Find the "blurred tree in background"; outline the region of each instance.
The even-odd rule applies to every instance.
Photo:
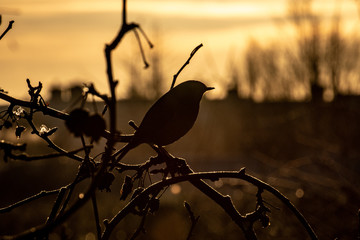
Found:
[[[259,177],[281,191],[298,207],[314,228],[320,239],[355,239],[358,233],[359,181],[360,106],[359,91],[359,47],[360,41],[355,32],[344,34],[341,18],[335,11],[327,26],[322,17],[315,14],[311,7],[312,1],[307,0],[296,1],[289,1],[289,15],[295,30],[294,37],[284,45],[274,42],[264,47],[260,40],[252,39],[243,55],[229,58],[229,90],[227,98],[203,102],[201,113],[193,129],[180,141],[165,149],[173,154],[187,159],[195,171],[238,170],[245,166],[247,171]],[[187,210],[181,207],[185,199],[189,203],[194,214],[200,217],[192,234],[192,239],[238,239],[243,233],[219,205],[211,201],[201,191],[195,191],[191,182],[173,184],[162,193],[160,208],[147,216],[144,227],[140,216],[130,214],[117,227],[111,236],[115,239],[127,239],[131,237],[141,239],[185,239],[192,225]],[[50,159],[25,162],[17,161],[1,162],[0,173],[1,210],[0,221],[0,235],[18,233],[37,224],[42,224],[54,207],[55,194],[10,211],[5,211],[7,206],[44,190],[55,190],[72,182],[82,165],[63,156]],[[123,65],[128,69],[131,80],[129,98],[118,102],[114,111],[118,112],[118,128],[127,134],[134,131],[126,122],[131,119],[139,123],[154,99],[158,98],[169,83],[164,76],[165,64],[161,44],[148,58],[151,67],[144,72],[138,58],[127,58]],[[96,239],[97,233],[93,205],[98,205],[99,219],[110,219],[129,203],[119,200],[127,174],[119,172],[111,187],[112,193],[97,191],[96,199],[99,204],[88,203],[49,235],[49,239]],[[277,198],[266,192],[262,196],[269,212],[253,224],[259,239],[306,239],[306,233],[292,213]],[[231,195],[234,205],[242,212],[250,212],[260,205],[259,189],[249,183],[233,178],[206,180],[208,184],[225,195]],[[71,99],[63,100],[64,89],[53,89],[52,98],[45,102],[52,107],[68,111],[81,106],[100,114],[105,104],[96,96],[86,95],[89,85],[71,87]],[[27,155],[51,154],[48,144],[30,134],[31,130],[23,132],[20,139],[14,134],[22,125],[17,122],[6,130],[6,119],[0,123],[4,126],[0,133],[0,138],[19,144],[27,143]],[[42,125],[57,131],[50,139],[65,149],[82,149],[86,147],[78,138],[70,138],[62,119],[34,115],[34,121],[39,129]],[[155,153],[147,146],[142,146],[127,156],[132,162],[141,164]],[[159,175],[142,179],[134,185],[147,186],[161,180],[166,167],[157,169]],[[100,153],[94,157],[98,162],[105,150],[106,138],[93,143],[92,153]],[[89,178],[76,187],[72,196],[82,196],[84,187],[91,183]],[[267,227],[266,222],[268,215],[272,224]],[[9,106],[4,106],[2,114],[6,114]],[[147,234],[133,234],[145,229]],[[84,158],[88,156],[85,150],[80,155]],[[2,141],[3,150],[8,146]],[[7,154],[2,150],[2,158]],[[107,221],[100,225],[106,227]]]

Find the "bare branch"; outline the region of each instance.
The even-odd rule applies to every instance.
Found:
[[[14,21],[15,20],[11,20],[11,22],[10,20],[8,26],[5,30],[0,36],[0,40],[5,36],[10,29],[12,29],[12,28]]]
[[[146,59],[145,55],[141,42],[139,35],[136,29],[137,28],[133,29],[133,31],[137,40],[140,50],[142,58],[143,61],[145,66],[143,67],[148,68],[149,66],[149,65]]]
[[[66,113],[55,109],[48,106],[42,106],[33,102],[26,101],[15,98],[10,96],[4,92],[0,91],[0,99],[2,99],[8,102],[13,106],[19,106],[28,108],[36,110],[40,112],[44,115],[46,115],[63,120],[67,120],[69,118],[69,114]],[[132,138],[131,134],[124,135],[118,134],[115,133],[113,137],[115,142],[128,142]],[[105,130],[102,135],[105,139],[110,139],[111,135],[109,131]],[[99,97],[106,97],[103,95],[99,95]],[[94,92],[90,92],[93,93],[94,95]]]
[[[45,115],[47,115],[58,118],[64,120],[66,120],[69,116],[68,114],[57,110],[47,106],[42,106],[33,102],[29,101],[25,101],[18,99],[12,97],[3,92],[0,91],[0,99],[2,99],[10,103],[14,106],[19,106],[26,107],[32,109],[37,110],[41,112]]]
[[[127,24],[126,19],[126,0],[123,0],[123,8],[122,17],[123,23],[119,32],[113,41],[105,46],[106,69],[111,95],[108,108],[110,113],[110,133],[104,133],[108,140],[106,144],[105,152],[102,159],[103,161],[93,178],[89,187],[67,210],[61,210],[58,216],[51,222],[45,225],[39,225],[28,230],[13,237],[17,239],[28,239],[48,232],[66,220],[89,200],[93,195],[98,183],[106,169],[112,153],[114,145],[117,139],[116,122],[116,96],[115,91],[118,82],[114,80],[113,75],[111,53],[117,46],[127,32],[137,27],[138,25],[133,23],[131,24]],[[24,104],[28,107],[41,110],[45,114],[50,113],[57,116],[58,111],[50,110],[46,107],[42,107],[26,102],[21,101],[20,104]],[[69,116],[61,113],[58,117],[64,120]],[[13,100],[1,93],[0,98],[7,100]],[[66,204],[63,204],[63,209]]]
[[[148,205],[144,212],[139,225],[138,227],[130,239],[131,240],[132,240],[136,239],[138,235],[142,232],[145,232],[145,228],[144,227],[148,211],[149,208]]]
[[[25,153],[19,154],[9,154],[8,156],[13,159],[15,160],[30,161],[47,159],[65,156],[68,156],[73,155],[83,150],[88,149],[94,147],[91,145],[89,145],[84,147],[70,151],[64,152],[51,153],[49,154],[37,156],[29,156]]]
[[[93,206],[95,222],[96,226],[98,239],[102,238],[101,237],[101,228],[99,218],[98,208],[97,206],[96,195],[94,191],[92,198],[92,206]]]
[[[54,204],[51,212],[48,218],[47,219],[46,223],[52,222],[55,217],[59,209],[60,209],[61,203],[65,195],[67,188],[63,187],[60,190],[56,200]]]
[[[143,36],[147,42],[150,48],[152,48],[155,46],[153,44],[145,33],[141,27],[142,26],[138,26],[138,28],[137,28]]]
[[[83,158],[75,154],[71,154],[65,150],[58,146],[45,134],[41,134],[37,129],[34,124],[32,120],[32,116],[26,113],[25,114],[25,118],[29,124],[32,129],[32,133],[36,134],[47,142],[49,147],[66,156],[70,158],[74,159],[78,161],[82,161],[83,159]]]
[[[358,211],[358,240],[360,239],[360,208]]]
[[[187,239],[188,240],[191,238],[193,231],[194,230],[197,223],[200,217],[200,216],[195,217],[195,216],[192,210],[190,205],[185,201],[184,204],[185,207],[188,212],[190,219],[191,222],[191,226],[188,234]]]
[[[193,50],[190,54],[189,58],[187,60],[179,70],[173,77],[173,80],[171,85],[170,90],[175,86],[175,83],[177,78],[181,72],[186,66],[187,65],[191,62],[190,61],[192,58],[196,53],[203,45],[202,43],[200,44],[196,47]]]
[[[34,200],[47,196],[59,193],[63,188],[65,188],[65,189],[71,185],[68,185],[68,186],[58,189],[47,191],[44,190],[40,192],[39,193],[22,200],[15,203],[6,207],[2,208],[0,208],[0,213],[4,213],[9,212],[15,208],[16,208],[23,205],[28,203]]]

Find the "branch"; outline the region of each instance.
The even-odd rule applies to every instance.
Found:
[[[189,180],[189,182],[214,201],[230,216],[234,223],[236,223],[242,230],[247,240],[256,240],[257,238],[253,230],[252,226],[252,222],[246,222],[246,217],[241,215],[236,208],[232,201],[230,196],[225,196],[220,193],[201,179],[200,178],[193,180]],[[241,171],[235,173],[238,175],[242,175]],[[197,173],[191,173],[192,175]],[[213,178],[213,180],[217,178]]]
[[[83,158],[75,154],[72,154],[63,149],[55,144],[46,134],[41,134],[36,128],[32,120],[32,116],[26,113],[25,114],[25,118],[29,124],[32,129],[32,133],[37,135],[41,138],[45,140],[48,144],[49,147],[66,156],[75,160],[79,161],[83,161]]]
[[[50,223],[37,226],[30,229],[15,236],[10,236],[11,238],[22,239],[29,239],[43,234],[48,232],[66,220],[89,200],[92,196],[97,187],[97,185],[103,174],[106,170],[107,164],[110,160],[114,145],[117,139],[116,122],[116,96],[115,91],[117,83],[113,78],[111,53],[117,46],[127,32],[138,26],[137,24],[126,24],[126,0],[123,0],[122,20],[123,20],[122,26],[118,34],[113,41],[105,46],[106,69],[111,95],[109,102],[110,122],[110,132],[105,132],[102,134],[106,136],[107,140],[105,152],[102,159],[103,161],[93,178],[87,190],[65,211]],[[65,120],[69,116],[56,110],[51,109],[47,107],[43,107],[22,101],[21,103],[33,108],[41,110],[44,114],[54,115]],[[0,98],[6,100],[13,100],[1,93]]]
[[[360,240],[360,208],[358,211],[358,240]]]
[[[127,32],[139,26],[134,23],[128,24],[126,20],[126,0],[123,0],[123,5],[122,18],[123,22],[120,31],[112,42],[105,47],[106,68],[111,95],[109,100],[110,122],[110,132],[105,131],[103,134],[107,140],[105,152],[102,158],[103,161],[98,170],[94,175],[88,188],[66,211],[61,210],[57,217],[48,223],[37,226],[14,236],[6,236],[3,238],[16,239],[29,239],[46,234],[69,218],[74,213],[80,208],[92,197],[103,174],[106,170],[108,161],[109,163],[115,142],[123,140],[122,136],[116,132],[116,88],[118,82],[114,80],[112,68],[112,61],[111,56],[112,52],[117,46]],[[11,103],[11,105],[21,105],[30,108],[32,113],[33,109],[43,112],[44,115],[50,115],[65,120],[69,117],[69,115],[48,107],[46,106],[41,106],[35,102],[28,102],[15,99],[1,92],[0,93],[0,98]],[[30,118],[28,121],[36,134],[37,131]],[[53,144],[49,138],[44,139],[50,143],[48,144]],[[129,140],[128,134],[124,139]],[[63,204],[63,210],[65,204]]]
[[[144,63],[144,68],[148,68],[149,67],[149,63],[147,62],[143,48],[141,42],[140,37],[135,27],[134,32],[135,36],[137,40],[139,47],[142,59]]]
[[[36,110],[43,113],[43,115],[47,115],[56,118],[63,120],[67,120],[69,118],[69,114],[50,107],[48,106],[44,106],[37,104],[33,102],[20,100],[10,96],[4,92],[0,91],[0,99],[2,99],[8,102],[13,106],[19,106],[28,108]],[[129,142],[132,137],[132,134],[124,135],[118,134],[114,134],[113,139],[116,142]],[[109,131],[105,130],[102,135],[105,139],[110,139],[111,135]]]
[[[106,226],[106,228],[102,235],[102,239],[108,239],[112,231],[115,227],[124,217],[130,213],[135,206],[146,196],[148,196],[155,191],[159,191],[168,186],[177,183],[188,181],[199,187],[199,183],[207,184],[201,180],[204,179],[208,179],[214,181],[220,178],[235,178],[244,180],[272,194],[282,202],[294,213],[307,232],[311,239],[316,240],[318,239],[315,233],[309,224],[303,216],[290,201],[290,200],[283,195],[279,191],[268,184],[252,176],[245,173],[244,168],[239,171],[224,171],[200,173],[192,173],[188,175],[170,178],[157,182],[151,185],[133,199],[117,214],[113,218]],[[246,239],[257,239],[255,234],[252,229],[252,225],[255,220],[260,220],[252,217],[243,216],[237,211],[230,198],[230,196],[224,196],[215,190],[213,189],[205,194],[210,197],[225,210],[225,211],[232,219],[244,232]],[[215,197],[214,191],[218,193]],[[220,195],[221,197],[220,202],[219,199]]]
[[[114,80],[112,66],[112,58],[111,56],[112,52],[118,45],[125,35],[125,34],[138,26],[136,23],[128,24],[126,22],[126,0],[123,0],[123,21],[122,26],[118,34],[115,38],[110,44],[106,44],[105,48],[106,70],[108,78],[109,87],[110,87],[111,98],[109,103],[110,121],[110,138],[108,138],[108,144],[107,142],[108,148],[106,149],[112,149],[113,144],[115,143],[114,136],[116,132],[116,91],[116,87],[119,82]],[[108,153],[110,154],[106,154],[107,156],[111,156],[111,152]]]
[[[44,190],[34,195],[22,200],[15,203],[6,207],[2,208],[0,208],[0,213],[5,213],[9,212],[13,209],[25,204],[37,199],[47,196],[59,193],[63,188],[67,188],[71,185],[68,185],[68,186],[53,190],[47,191]]]
[[[187,60],[179,70],[173,77],[173,79],[170,89],[171,90],[174,86],[177,78],[181,72],[186,66],[187,65],[189,64],[191,59],[196,53],[203,45],[202,43],[200,44],[196,47],[193,50],[190,54],[189,58]]]
[[[141,232],[145,232],[145,228],[144,227],[147,215],[149,208],[149,206],[147,206],[144,212],[139,225],[135,232],[133,234],[131,238],[130,239],[130,240],[134,240],[138,237]]]
[[[1,33],[0,40],[7,34],[7,33],[11,28],[12,30],[12,26],[14,22],[14,20],[13,20],[9,21],[9,22],[8,26],[2,34]]]
[[[185,207],[188,212],[190,219],[191,223],[191,227],[188,234],[187,239],[188,240],[191,238],[193,231],[194,230],[197,223],[200,217],[200,216],[195,217],[190,205],[185,201],[184,204]]]
[[[66,120],[69,116],[68,114],[52,108],[47,106],[43,106],[33,102],[29,101],[25,101],[14,98],[10,96],[5,93],[0,91],[0,99],[2,99],[8,102],[14,106],[16,106],[15,105],[37,110],[42,112],[44,115],[48,115],[54,117],[64,120]]]
[[[54,204],[51,212],[48,218],[47,219],[46,223],[52,222],[54,218],[55,218],[58,211],[60,209],[61,203],[65,195],[67,188],[63,187],[60,190],[56,200]]]
[[[101,228],[99,218],[98,208],[97,206],[96,195],[94,191],[92,198],[92,202],[94,213],[95,222],[97,231],[97,236],[99,240],[101,237]]]
[[[85,149],[88,149],[94,147],[91,145],[89,145],[84,148],[84,147],[74,150],[66,152],[62,152],[52,153],[44,155],[36,156],[28,156],[28,155],[23,153],[21,154],[14,154],[10,153],[8,156],[12,159],[16,160],[29,161],[39,160],[53,158],[64,156],[68,156],[73,155]]]
[[[211,180],[217,179],[220,177],[232,177],[239,178],[242,173],[236,172],[215,172],[213,173],[196,173],[183,176],[175,177],[162,180],[152,184],[144,190],[138,195],[129,202],[119,213],[114,216],[112,220],[107,223],[106,228],[102,235],[102,239],[108,239],[112,231],[119,222],[126,216],[146,197],[155,192],[159,192],[160,190],[173,184],[182,182],[187,181],[193,181],[203,179],[213,179]],[[231,206],[227,206],[226,209],[235,209],[236,213],[231,213],[231,217],[237,215],[236,219],[233,218],[234,222],[243,227],[244,221],[246,220],[245,217],[240,215],[236,210],[231,202],[222,199],[221,203],[222,205],[227,204],[231,204]],[[231,198],[228,195],[226,198],[227,199]],[[250,239],[256,239],[254,238],[247,238]]]
[[[291,202],[289,199],[276,189],[270,185],[250,175],[246,174],[244,174],[244,178],[240,178],[258,187],[268,191],[268,192],[272,194],[276,197],[282,202],[292,211],[299,221],[303,226],[309,235],[312,240],[317,240],[318,238],[316,234],[310,225],[302,214],[297,209]]]

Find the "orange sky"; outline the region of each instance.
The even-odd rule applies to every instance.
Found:
[[[121,1],[117,0],[66,0],[60,1],[36,0],[8,0],[0,3],[0,11],[2,18],[1,33],[6,27],[8,21],[15,20],[14,27],[0,43],[0,86],[14,96],[24,98],[27,91],[25,79],[30,78],[34,83],[40,81],[44,83],[44,96],[53,85],[65,87],[77,80],[81,82],[94,82],[100,91],[108,91],[103,53],[104,44],[110,42],[118,31],[120,24]],[[160,52],[164,60],[162,64],[169,86],[173,75],[185,61],[192,49],[200,43],[205,44],[181,75],[179,81],[190,79],[198,79],[218,88],[213,95],[222,96],[224,92],[222,87],[229,81],[228,71],[229,59],[240,63],[241,52],[250,38],[255,38],[264,44],[270,39],[277,39],[281,30],[281,38],[287,37],[286,27],[279,25],[286,18],[286,0],[196,1],[135,0],[128,3],[128,19],[140,24],[155,44],[155,51]],[[143,76],[150,75],[149,71],[143,69],[138,48],[130,43],[135,39],[131,33],[121,45],[114,55],[114,65],[116,78],[120,79],[119,96],[125,96],[130,80],[123,72],[131,61]],[[356,18],[357,10],[353,0],[342,1],[341,7],[349,19]],[[333,1],[315,1],[316,8],[324,12],[332,12],[335,5]],[[146,53],[149,59],[151,53],[144,42]]]

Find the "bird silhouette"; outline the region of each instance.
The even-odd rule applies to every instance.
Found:
[[[189,80],[178,85],[159,98],[151,107],[145,115],[141,123],[130,141],[122,148],[112,155],[117,158],[113,163],[112,168],[132,149],[143,143],[154,144],[160,147],[168,145],[176,141],[185,135],[193,126],[197,118],[199,110],[199,105],[203,95],[205,92],[215,88],[208,87],[201,82],[193,80]]]

